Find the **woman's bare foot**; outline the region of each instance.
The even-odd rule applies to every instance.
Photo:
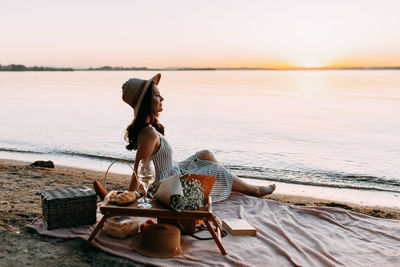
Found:
[[[268,186],[259,186],[257,187],[257,191],[256,196],[259,197],[260,197],[271,194],[275,191],[276,187],[276,185],[274,184],[272,184]]]

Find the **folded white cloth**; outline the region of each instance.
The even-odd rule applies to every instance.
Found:
[[[169,207],[171,207],[170,203],[171,197],[171,196],[175,195],[179,195],[183,197],[184,197],[184,195],[180,178],[178,175],[173,175],[162,180],[159,185],[154,197],[161,202]]]

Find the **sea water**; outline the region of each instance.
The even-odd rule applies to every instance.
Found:
[[[236,71],[163,71],[159,89],[165,99],[160,119],[166,128],[166,136],[174,150],[174,160],[183,160],[197,151],[205,149],[212,151],[220,162],[238,176],[299,184],[400,192],[400,70],[306,70],[258,71]],[[131,77],[149,79],[158,72],[152,71],[75,71],[71,72],[0,72],[0,158],[27,160],[53,160],[55,164],[80,167],[104,171],[113,159],[121,159],[130,163],[134,160],[135,153],[125,149],[124,136],[126,127],[133,119],[133,110],[121,100],[122,83]],[[130,169],[121,165],[114,167],[116,172],[129,173]]]

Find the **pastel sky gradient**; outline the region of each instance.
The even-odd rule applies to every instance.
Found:
[[[400,1],[396,0],[301,0],[259,1],[209,0],[193,1],[189,0],[147,1],[119,0],[108,1],[96,0],[62,1],[38,0],[2,0],[0,12],[0,65],[17,64],[62,67],[98,67],[106,65],[127,67],[134,66],[159,67],[255,67],[278,68],[297,67],[400,66]]]

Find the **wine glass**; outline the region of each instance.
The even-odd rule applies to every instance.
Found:
[[[140,208],[152,208],[152,206],[150,203],[150,199],[147,198],[147,194],[149,186],[150,185],[155,181],[155,169],[154,164],[152,160],[145,160],[141,159],[139,163],[137,172],[139,181],[143,186],[145,193],[142,199],[143,199],[142,203],[137,206]]]

